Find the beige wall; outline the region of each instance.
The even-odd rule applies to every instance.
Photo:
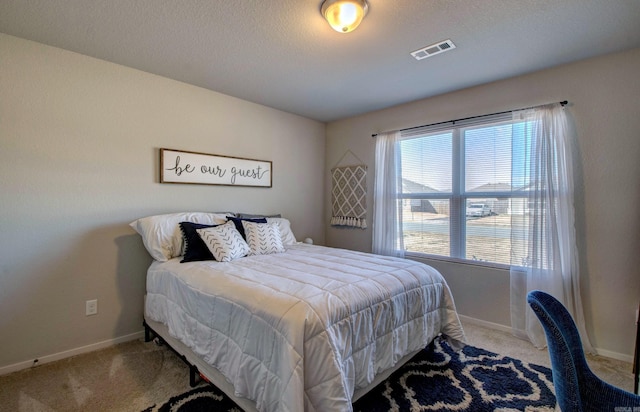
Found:
[[[127,225],[134,219],[148,215],[178,211],[232,211],[280,213],[291,220],[294,233],[301,239],[310,236],[320,243],[324,242],[323,204],[325,124],[118,65],[1,34],[0,36],[0,372],[37,358],[73,353],[79,348],[128,337],[141,331],[145,273],[150,261],[138,235]],[[273,188],[259,188],[158,184],[158,149],[163,147],[273,161]],[[85,300],[98,299],[99,315],[85,317]]]
[[[588,330],[594,345],[602,354],[630,360],[634,344],[635,314],[640,298],[640,48],[629,52],[606,56],[418,101],[328,124],[325,190],[325,223],[330,219],[330,170],[348,149],[368,164],[368,220],[371,227],[374,166],[374,133],[565,100],[570,102],[569,108],[577,126],[579,156],[577,160],[576,204],[577,232],[583,278],[582,289]],[[459,311],[464,315],[505,326],[510,324],[509,309],[509,273],[475,266],[431,261],[447,278],[453,290]],[[336,229],[327,224],[326,235],[328,245],[371,251],[371,230]]]

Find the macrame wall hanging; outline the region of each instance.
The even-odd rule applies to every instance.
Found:
[[[367,228],[366,217],[366,178],[367,166],[348,149],[332,170],[332,217],[330,222],[332,226],[339,226],[364,229]],[[348,154],[358,160],[360,164],[347,166],[339,166]]]

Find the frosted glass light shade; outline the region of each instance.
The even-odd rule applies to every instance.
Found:
[[[368,10],[368,5],[366,0],[325,0],[321,7],[321,12],[332,28],[337,31],[343,33],[347,33],[352,31],[358,27]]]

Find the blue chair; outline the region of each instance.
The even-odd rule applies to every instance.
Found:
[[[554,387],[558,404],[562,412],[573,412],[592,411],[596,412],[611,411],[631,411],[640,410],[640,396],[625,391],[609,384],[600,379],[590,370],[585,357],[580,337],[572,317],[563,305],[551,295],[541,291],[531,291],[527,297],[527,301],[541,322],[544,329],[551,361]]]

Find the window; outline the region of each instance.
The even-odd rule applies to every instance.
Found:
[[[510,113],[407,130],[402,132],[399,142],[401,185],[398,195],[401,206],[401,228],[404,250],[408,253],[418,253],[504,265],[527,265],[526,231],[531,213],[528,201],[528,193],[531,183],[528,177],[530,145],[532,124],[525,121],[514,121]]]
[[[376,140],[372,251],[379,254],[399,257],[421,254],[440,256],[446,259],[484,262],[479,264],[510,268],[510,292],[512,325],[515,335],[530,339],[536,345],[544,345],[544,333],[536,324],[526,302],[527,293],[533,289],[554,291],[555,295],[565,298],[563,304],[581,315],[578,255],[575,240],[573,193],[573,154],[576,136],[564,106],[567,102],[558,102],[505,113],[460,120],[422,127],[381,133]],[[578,327],[584,337],[585,346],[591,349],[582,320]]]

